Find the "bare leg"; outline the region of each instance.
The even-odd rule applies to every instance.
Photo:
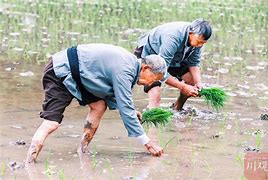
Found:
[[[32,139],[31,144],[29,148],[27,156],[26,163],[29,163],[36,162],[37,157],[41,150],[43,146],[44,142],[48,135],[55,131],[59,126],[59,123],[54,121],[44,120],[40,126],[35,133]]]
[[[185,103],[189,97],[190,96],[188,96],[184,94],[180,93],[179,97],[178,97],[176,102],[174,103],[173,107],[174,109],[179,111],[182,110]],[[182,77],[182,78],[185,82],[185,83],[190,85],[194,85],[193,79],[191,74],[189,72],[185,74]]]
[[[183,109],[183,106],[189,97],[181,93],[180,94],[173,106],[174,109],[179,111]]]
[[[84,132],[82,136],[81,143],[81,151],[84,153],[88,145],[93,138],[94,135],[99,125],[101,119],[107,107],[106,103],[102,100],[95,102],[88,105],[90,109],[86,119],[86,121],[84,125]]]
[[[147,107],[149,108],[153,108],[158,107],[160,106],[161,96],[161,87],[157,86],[149,90],[148,94],[149,98],[149,103]]]

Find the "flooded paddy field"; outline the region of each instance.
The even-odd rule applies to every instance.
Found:
[[[126,1],[122,0],[105,2],[91,1],[71,1],[67,3],[60,1],[44,1],[40,2],[35,0],[24,1],[16,0],[7,1],[3,0],[0,4],[0,123],[0,179],[244,179],[244,157],[247,152],[268,152],[268,121],[265,117],[268,113],[268,26],[267,1],[183,1],[179,2],[175,1]],[[124,47],[132,51],[136,45],[137,37],[148,29],[165,22],[182,20],[190,21],[198,17],[202,17],[210,21],[214,31],[211,40],[206,44],[202,59],[202,81],[207,86],[215,86],[223,88],[229,96],[226,106],[218,112],[213,111],[201,98],[190,98],[183,112],[174,112],[173,120],[167,127],[163,128],[144,127],[151,139],[164,147],[164,155],[159,158],[151,157],[144,148],[128,137],[125,129],[117,111],[106,111],[99,128],[86,154],[78,154],[77,150],[83,129],[84,122],[88,109],[81,106],[74,100],[66,110],[64,119],[59,129],[48,138],[36,164],[25,168],[24,162],[33,134],[42,121],[39,117],[43,96],[41,84],[42,71],[48,57],[59,50],[76,44],[96,42],[113,43]],[[161,106],[168,107],[175,101],[179,94],[176,89],[164,87],[162,97]],[[141,111],[146,107],[148,100],[141,87],[135,86],[134,91],[134,100],[136,108]]]
[[[75,99],[67,109],[64,121],[60,127],[46,142],[36,165],[24,168],[24,162],[31,139],[33,134],[42,121],[39,117],[43,95],[41,85],[42,66],[16,61],[1,61],[0,103],[1,111],[0,115],[1,127],[0,136],[1,158],[1,178],[6,179],[120,179],[233,179],[238,179],[243,176],[243,159],[246,152],[251,151],[268,152],[267,134],[268,128],[268,121],[260,119],[262,114],[268,114],[267,103],[268,83],[266,78],[268,66],[258,71],[248,71],[249,78],[243,82],[235,82],[239,77],[225,75],[215,71],[211,73],[206,71],[203,74],[204,82],[211,84],[218,82],[228,93],[230,98],[225,108],[217,113],[210,109],[201,98],[192,98],[187,102],[185,111],[179,112],[174,112],[173,121],[165,128],[145,128],[151,138],[163,147],[165,154],[160,158],[154,158],[147,154],[144,148],[136,143],[133,139],[128,138],[122,122],[117,111],[107,111],[93,140],[90,144],[89,153],[82,155],[77,154],[77,149],[82,133],[84,120],[87,112],[87,108],[79,107]],[[142,87],[135,87],[134,92],[134,99],[137,109],[141,110],[146,107],[147,98],[143,93]],[[170,88],[164,88],[161,106],[170,106],[178,94],[177,90]],[[216,78],[206,78],[214,75]]]

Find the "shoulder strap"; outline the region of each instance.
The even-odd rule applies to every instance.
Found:
[[[75,46],[72,47],[67,49],[67,54],[68,60],[70,67],[71,73],[73,78],[77,84],[78,87],[81,93],[81,95],[82,101],[78,100],[80,105],[87,105],[83,102],[85,102],[85,99],[84,99],[86,91],[84,87],[81,82],[81,79],[79,69],[79,65],[77,51],[77,47]]]

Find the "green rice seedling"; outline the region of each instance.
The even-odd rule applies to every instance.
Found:
[[[262,141],[261,132],[258,130],[256,134],[255,143],[256,141],[256,148],[259,149],[261,148]]]
[[[191,179],[195,179],[194,178],[196,175],[196,163],[198,162],[198,158],[197,160],[199,154],[198,151],[194,146],[192,142],[190,142],[191,148],[191,158],[192,166]]]
[[[164,127],[162,126],[160,126],[157,130],[158,137],[160,146],[161,146],[162,148],[165,143],[166,135],[165,137],[166,134],[164,132]]]
[[[199,95],[204,98],[206,103],[211,106],[211,107],[217,111],[222,108],[224,107],[225,103],[227,100],[227,95],[223,89],[219,88],[211,87],[213,88],[204,88],[199,91]]]
[[[242,153],[238,153],[235,158],[235,160],[243,169],[244,167],[244,157],[243,159],[244,155]]]
[[[211,175],[212,169],[208,162],[205,160],[203,160],[203,162],[206,167],[207,171],[209,173],[209,177]]]
[[[49,163],[49,161],[51,153],[50,148],[46,159],[44,163],[45,163],[45,174],[48,176],[50,176],[52,173],[53,172],[52,167]]]
[[[241,131],[241,125],[239,120],[237,119],[239,118],[236,118],[235,123],[235,131],[238,135]]]
[[[5,173],[5,163],[3,161],[1,164],[1,175],[2,177]]]
[[[91,164],[94,171],[98,163],[98,161],[96,157],[97,153],[96,148],[95,144],[92,150],[91,160]]]
[[[267,53],[264,49],[267,45],[267,35],[266,31],[267,19],[267,1],[261,1],[249,6],[246,1],[210,2],[207,0],[200,2],[201,6],[196,6],[196,0],[190,0],[186,3],[182,3],[174,0],[168,1],[153,0],[139,1],[116,0],[104,1],[70,1],[66,2],[61,0],[35,2],[14,0],[10,1],[4,0],[0,2],[3,11],[0,20],[0,41],[4,40],[4,44],[9,44],[11,48],[16,45],[24,49],[40,52],[42,58],[48,53],[54,52],[77,43],[101,42],[117,44],[131,50],[137,45],[130,43],[138,37],[133,33],[127,41],[121,43],[122,35],[119,33],[126,30],[135,28],[148,29],[165,22],[178,21],[190,21],[198,17],[202,17],[210,21],[215,31],[211,40],[212,42],[207,44],[206,52],[220,54],[219,59],[225,56],[240,56],[247,59],[252,59],[252,56],[267,57]],[[46,26],[50,41],[46,48],[43,47],[41,42],[43,38],[48,38],[42,36],[42,28]],[[80,37],[72,39],[66,36],[67,31],[74,32],[79,32],[82,34],[88,34],[90,38],[82,38]],[[20,36],[13,40],[5,40],[6,37],[10,37],[9,32],[21,32]],[[238,8],[228,8],[231,7],[243,7],[243,12]],[[6,9],[5,4],[14,4]],[[256,40],[249,38],[248,33]],[[7,49],[3,53],[10,53]],[[261,50],[259,45],[262,45]],[[18,54],[13,55],[18,57]],[[100,38],[95,39],[96,36]]]
[[[141,124],[145,123],[147,124],[151,124],[155,126],[156,127],[160,126],[158,125],[164,126],[170,122],[171,121],[171,117],[173,114],[170,109],[157,108],[154,108],[147,110],[143,112],[142,116],[142,120]]]
[[[227,113],[224,113],[223,119],[221,120],[219,124],[221,131],[222,132],[224,132],[226,124],[227,124]]]
[[[64,173],[64,172],[63,168],[62,170],[59,170],[58,174],[59,172],[59,180],[66,180],[66,177]]]
[[[132,150],[130,149],[128,152],[128,160],[131,167],[132,167],[134,159],[134,154]]]
[[[91,156],[92,160],[91,158],[91,163],[93,170],[95,170],[98,163],[97,158],[96,160],[96,155],[94,154]]]
[[[50,165],[49,166],[49,161],[48,157],[45,161],[45,173],[48,177],[49,176],[52,174],[52,169]]]
[[[192,113],[189,117],[189,124],[191,127],[192,123],[193,117]]]
[[[107,158],[105,158],[104,161],[105,165],[104,163],[104,166],[107,170],[110,176],[110,179],[114,179],[113,171],[113,167],[112,167],[109,159]]]
[[[172,137],[167,141],[163,147],[164,148],[166,148],[169,143],[170,143],[175,139],[177,139],[177,136],[174,136]]]

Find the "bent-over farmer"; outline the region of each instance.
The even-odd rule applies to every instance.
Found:
[[[201,58],[201,51],[203,44],[205,44],[212,34],[212,30],[210,24],[206,21],[200,18],[190,22],[172,22],[161,25],[154,28],[150,31],[139,38],[137,47],[134,53],[137,57],[144,57],[153,54],[157,54],[164,58],[168,67],[168,72],[162,81],[156,82],[149,86],[144,86],[144,91],[148,92],[149,100],[148,108],[157,107],[160,105],[161,83],[164,82],[167,84],[180,90],[180,95],[177,100],[173,105],[173,108],[177,110],[181,110],[184,104],[189,97],[194,97],[198,96],[198,90],[202,88],[201,78],[199,65]]]
[[[163,149],[157,145],[152,143],[145,133],[138,119],[132,98],[132,88],[136,83],[140,85],[150,85],[156,81],[161,80],[166,72],[166,63],[162,57],[155,55],[147,56],[141,59],[137,59],[133,54],[122,48],[117,46],[105,44],[86,44],[66,49],[55,54],[50,59],[50,61],[45,68],[42,82],[45,95],[43,103],[43,111],[39,114],[44,120],[33,136],[28,153],[26,162],[35,162],[37,157],[41,150],[47,136],[57,129],[62,121],[65,108],[70,104],[73,98],[77,99],[81,105],[88,105],[89,111],[84,127],[84,131],[81,141],[81,149],[83,153],[94,136],[101,119],[107,107],[114,109],[118,108],[129,137],[136,137],[139,142],[144,145],[153,156],[161,156]]]

